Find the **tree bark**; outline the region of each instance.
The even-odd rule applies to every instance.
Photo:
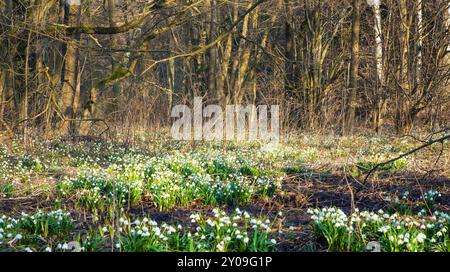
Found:
[[[218,61],[218,51],[217,46],[212,46],[207,52],[208,56],[207,60],[209,65],[207,66],[208,70],[207,78],[208,90],[211,95],[215,96],[216,99],[219,100],[221,95],[217,87]],[[207,18],[208,23],[209,21],[208,38],[207,36],[208,43],[212,42],[215,39],[217,30],[217,19],[215,9],[217,8],[215,7],[216,1],[214,0],[207,0],[206,6]]]
[[[78,48],[77,43],[79,36],[68,41],[66,45],[66,49],[64,69],[64,77],[62,85],[60,107],[61,108],[64,120],[62,120],[59,130],[59,135],[67,135],[71,133],[71,126],[72,122],[69,120],[74,118],[73,105],[77,83],[78,65]],[[65,20],[67,24],[74,25],[79,24],[80,8],[79,2],[71,0],[68,0],[65,4],[65,11],[66,9]]]
[[[292,7],[289,0],[284,0],[285,4],[285,10],[286,18],[284,24],[284,34],[285,44],[284,48],[285,60],[285,84],[284,82],[286,92],[286,96],[289,98],[293,96],[293,92],[295,88],[294,72],[295,52],[295,40],[292,23],[291,24],[293,14]]]
[[[353,130],[355,115],[355,110],[357,102],[357,90],[358,86],[357,82],[359,62],[359,47],[360,25],[360,10],[361,0],[353,0],[352,4],[353,8],[352,25],[351,57],[349,79],[349,91],[348,98],[346,104],[347,110],[345,115],[344,128],[344,134],[351,134]]]
[[[231,94],[229,69],[232,52],[233,46],[232,41],[233,43],[233,33],[230,33],[227,38],[222,55],[221,63],[220,68],[220,73],[217,84],[217,88],[221,91],[222,98],[218,103],[225,106],[229,101]],[[236,21],[239,15],[238,12],[238,4],[236,0],[232,2],[232,8],[233,12],[232,16],[231,21]]]
[[[373,6],[374,18],[375,40],[376,46],[375,53],[376,65],[377,77],[377,81],[374,99],[375,99],[374,104],[375,103],[372,115],[373,121],[373,127],[376,132],[379,133],[383,122],[383,113],[385,102],[383,95],[383,89],[385,84],[385,80],[383,58],[383,50],[382,27],[381,14],[379,2],[375,2]]]
[[[116,0],[109,0],[107,1],[108,9],[108,17],[109,25],[112,29],[117,27],[116,21],[115,23],[116,5]],[[121,92],[121,87],[120,83],[116,83],[112,85],[113,103],[113,111],[116,111],[120,102]],[[112,72],[116,71],[118,67],[118,62],[114,53],[111,53],[111,64]],[[113,50],[117,48],[117,40],[115,35],[110,35],[109,40],[110,38],[110,46]]]

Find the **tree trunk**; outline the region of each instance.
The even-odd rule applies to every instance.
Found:
[[[216,84],[216,80],[218,69],[217,64],[218,55],[217,46],[213,46],[207,51],[208,57],[207,62],[208,60],[208,73],[207,78],[208,90],[210,94],[214,96],[218,101],[220,98],[220,92],[219,92]],[[207,7],[207,20],[210,25],[209,26],[207,42],[208,43],[212,42],[215,39],[217,30],[217,20],[216,15],[215,8],[216,0],[207,0],[206,9]]]
[[[222,99],[218,102],[223,106],[226,105],[229,101],[231,94],[230,81],[229,68],[232,51],[233,46],[232,41],[233,43],[233,33],[230,33],[227,38],[222,55],[220,70],[217,86],[218,90],[221,90]],[[233,9],[232,7],[233,13],[231,21],[236,21],[238,18],[238,4],[235,0],[233,3],[232,1]]]
[[[77,82],[78,66],[78,51],[77,42],[79,37],[75,37],[75,39],[70,38],[66,45],[66,49],[64,71],[64,77],[62,86],[60,106],[65,119],[62,121],[59,133],[61,135],[67,135],[71,133],[71,126],[72,122],[69,120],[74,118],[73,105]],[[79,2],[75,0],[67,0],[65,8],[66,12],[65,19],[66,24],[71,25],[76,25],[78,21],[80,8]]]
[[[383,118],[383,112],[385,103],[385,99],[383,97],[383,92],[385,84],[385,80],[383,58],[383,49],[382,28],[381,15],[379,2],[376,1],[373,6],[374,18],[375,41],[376,45],[375,53],[377,77],[377,81],[375,93],[374,98],[374,106],[372,114],[373,122],[373,128],[378,134],[380,131],[380,127],[382,126]]]
[[[284,82],[286,92],[286,96],[289,98],[293,96],[293,92],[295,88],[294,72],[295,50],[295,35],[294,37],[292,22],[291,24],[293,14],[292,7],[288,0],[284,0],[285,2],[285,10],[286,18],[284,24],[284,34],[285,44],[284,48],[285,60],[285,84]]]
[[[420,84],[422,80],[422,60],[423,30],[424,27],[423,22],[423,0],[416,0],[418,1],[417,6],[417,50],[416,73],[416,84]]]
[[[4,114],[6,102],[5,95],[6,83],[5,76],[6,78],[6,73],[3,68],[0,67],[0,130],[4,124]]]
[[[353,126],[355,117],[355,110],[357,102],[356,100],[357,96],[357,82],[359,62],[359,47],[360,25],[360,4],[361,6],[360,0],[353,0],[352,5],[353,5],[352,28],[351,60],[350,66],[349,81],[349,91],[348,98],[346,104],[347,110],[345,115],[344,128],[344,134],[351,134],[353,130]]]
[[[117,25],[115,21],[116,7],[116,0],[107,0],[108,8],[108,16],[109,26],[112,27],[116,27]],[[122,92],[120,83],[114,83],[112,87],[113,101],[113,111],[116,111],[120,102],[121,92]],[[116,60],[117,56],[116,57],[113,51],[110,56],[111,60],[111,64],[112,72],[114,73],[118,67],[118,61]],[[110,35],[109,40],[110,38],[110,46],[112,50],[116,49],[117,45],[117,40],[115,35]]]
[[[400,27],[400,66],[398,70],[398,75],[399,87],[397,87],[396,99],[397,101],[397,114],[396,127],[398,135],[408,133],[412,126],[414,116],[411,113],[412,88],[411,82],[412,82],[410,50],[411,27],[412,17],[408,11],[409,5],[407,0],[400,0],[400,20],[401,18]]]
[[[242,78],[244,68],[242,64],[245,62],[246,54],[246,50],[245,46],[247,43],[243,38],[239,38],[236,47],[236,53],[233,62],[232,69],[232,73],[233,77],[232,78],[233,88],[231,89],[232,97],[234,103],[238,103],[238,99],[241,87],[240,82],[241,76]],[[247,37],[249,26],[249,21],[250,17],[248,13],[244,18],[243,22],[242,29],[240,36],[243,37]],[[251,1],[246,8],[248,8],[252,5]]]
[[[235,104],[240,104],[245,96],[245,89],[247,73],[249,72],[250,60],[251,55],[252,51],[252,47],[248,41],[244,41],[243,45],[244,49],[241,58],[239,70],[237,80],[235,81],[235,85],[234,89],[236,93],[235,94]],[[252,20],[252,24],[248,23],[242,27],[247,27],[246,33],[250,33],[250,29],[256,29],[258,18],[258,7],[253,11]],[[250,0],[249,7],[254,3]],[[250,38],[246,36],[242,35],[244,38]]]

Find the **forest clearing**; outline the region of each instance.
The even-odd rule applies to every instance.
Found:
[[[364,176],[375,165],[417,146],[417,142],[407,139],[355,136],[344,138],[329,136],[300,135],[286,144],[266,148],[257,142],[250,144],[231,143],[227,144],[205,143],[194,146],[185,142],[166,141],[164,134],[142,142],[152,144],[132,146],[96,141],[33,143],[33,147],[26,149],[14,143],[11,150],[2,145],[0,201],[1,250],[68,251],[70,242],[79,242],[83,251],[321,251],[365,251],[369,241],[378,241],[386,251],[449,251],[449,202],[449,144],[435,146],[382,167],[364,183]],[[433,164],[440,155],[439,163]]]
[[[325,252],[450,252],[450,0],[37,0],[0,0],[0,252],[231,252],[236,253]]]

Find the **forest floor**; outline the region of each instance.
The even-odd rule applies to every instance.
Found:
[[[95,139],[81,138],[75,140],[35,141],[25,147],[20,140],[11,142],[4,140],[0,148],[0,251],[70,251],[80,246],[82,251],[363,251],[369,242],[376,241],[383,251],[449,251],[450,203],[450,143],[436,144],[412,155],[382,167],[364,182],[367,172],[377,164],[409,151],[423,143],[410,137],[379,137],[361,135],[345,137],[302,134],[289,137],[277,145],[265,145],[258,143],[193,143],[169,141],[166,133],[145,135],[133,144]]]

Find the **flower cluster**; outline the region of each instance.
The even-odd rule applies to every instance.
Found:
[[[128,218],[120,218],[117,231],[119,234],[115,246],[116,250],[130,252],[166,251],[213,252],[222,252],[226,251],[243,252],[269,251],[275,249],[277,242],[272,236],[272,229],[273,222],[267,219],[254,218],[247,212],[236,209],[231,215],[225,212],[214,208],[211,218],[197,213],[190,215],[191,226],[173,225],[165,223],[159,224],[151,219],[147,218],[132,220]],[[106,234],[110,230],[104,226],[102,231]]]
[[[73,226],[73,221],[70,214],[61,210],[52,211],[48,212],[44,212],[41,210],[37,210],[39,211],[32,215],[25,214],[24,212],[17,222],[17,228],[21,229],[29,233],[39,235],[46,237],[53,235],[62,235],[67,233],[72,230]]]
[[[127,203],[133,205],[140,201],[144,194],[148,194],[153,202],[162,210],[170,209],[176,206],[187,206],[197,201],[207,204],[221,204],[228,203],[239,204],[248,203],[254,196],[269,197],[274,195],[280,184],[280,179],[262,175],[262,170],[257,168],[251,163],[242,164],[247,161],[236,155],[224,155],[216,154],[209,156],[205,154],[189,153],[145,158],[141,156],[132,156],[127,163],[113,164],[103,170],[86,170],[73,180],[65,179],[58,184],[58,188],[62,197],[67,197],[75,195],[81,204],[89,209],[96,209],[111,203],[121,206]]]
[[[192,222],[198,224],[192,236],[197,240],[197,250],[202,251],[216,251],[220,252],[229,251],[237,251],[241,252],[248,251],[254,252],[259,251],[268,251],[272,249],[277,242],[274,238],[271,238],[272,224],[270,220],[266,219],[253,218],[247,212],[236,209],[233,214],[228,215],[223,211],[214,208],[212,217],[203,217],[198,214],[191,215]]]
[[[278,218],[272,220],[254,217],[247,212],[237,209],[230,214],[218,209],[214,209],[211,216],[195,213],[190,216],[190,222],[178,224],[159,223],[149,217],[132,219],[124,215],[117,219],[117,223],[99,226],[97,230],[92,230],[84,236],[74,236],[73,222],[69,214],[60,210],[48,212],[39,211],[32,215],[22,214],[21,218],[15,219],[4,216],[0,217],[0,251],[10,249],[9,246],[14,246],[14,250],[33,252],[37,251],[48,252],[83,251],[99,251],[110,250],[113,243],[115,251],[130,252],[170,251],[199,252],[221,252],[225,251],[240,252],[255,252],[275,250],[277,243],[273,231]],[[68,237],[74,237],[75,241],[67,242]]]
[[[424,193],[424,195],[420,197],[420,201],[421,199],[424,203],[425,208],[429,209],[433,209],[435,204],[436,204],[438,198],[442,196],[441,195],[439,192],[432,190],[429,191]]]
[[[47,241],[53,239],[59,239],[69,234],[73,231],[73,221],[70,214],[59,210],[46,212],[39,210],[31,216],[23,212],[18,219],[8,217],[4,215],[0,217],[0,252],[6,246],[12,245],[19,249],[23,249],[25,251],[30,251],[43,250],[49,246]]]
[[[438,250],[448,244],[449,240],[448,229],[450,225],[449,215],[442,212],[436,212],[431,216],[426,216],[421,213],[414,215],[401,215],[397,213],[391,214],[387,213],[382,210],[376,212],[360,211],[357,209],[348,216],[341,209],[333,208],[311,209],[308,211],[311,215],[312,222],[317,236],[326,238],[329,250],[353,250],[355,251],[362,250],[366,244],[372,240],[379,241],[385,251],[415,251]]]

